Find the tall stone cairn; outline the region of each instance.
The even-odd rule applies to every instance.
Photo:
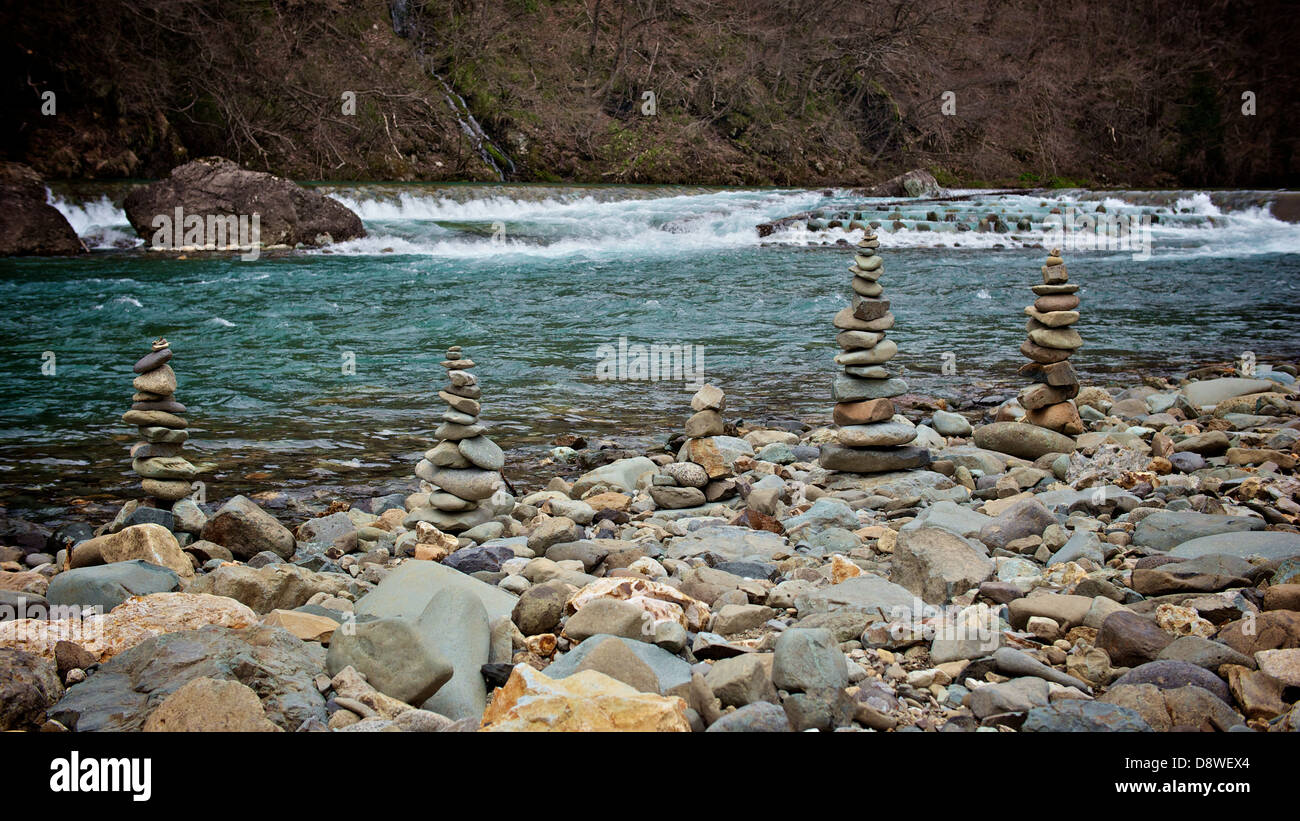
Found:
[[[192,482],[199,470],[181,455],[183,444],[188,440],[186,407],[175,399],[178,378],[169,363],[174,354],[167,340],[161,338],[152,343],[151,351],[134,365],[133,395],[131,409],[121,417],[124,423],[137,426],[142,440],[131,448],[133,470],[141,477],[142,491],[153,499],[169,504],[190,495]]]
[[[898,354],[898,345],[884,336],[895,325],[889,299],[883,298],[883,259],[878,255],[879,239],[869,227],[864,238],[858,242],[851,273],[852,303],[834,316],[833,324],[840,331],[835,339],[843,351],[834,360],[844,371],[833,380],[832,396],[835,403],[833,419],[837,426],[836,441],[822,446],[819,462],[827,470],[860,473],[875,473],[924,467],[930,463],[930,451],[910,444],[916,437],[915,425],[897,412],[891,399],[908,391],[908,384],[887,364]]]
[[[1036,383],[1021,391],[1018,398],[1029,423],[1064,434],[1075,435],[1084,433],[1084,427],[1076,407],[1071,401],[1079,392],[1078,378],[1068,359],[1083,344],[1079,334],[1072,326],[1080,319],[1078,290],[1079,286],[1068,282],[1068,272],[1058,249],[1053,249],[1041,270],[1043,283],[1032,288],[1037,298],[1033,304],[1026,307],[1028,337],[1019,350],[1031,361],[1020,368],[1018,372],[1033,379]]]
[[[481,390],[471,370],[475,363],[463,354],[460,346],[451,346],[441,364],[447,372],[449,383],[437,396],[448,406],[441,416],[442,422],[435,431],[439,443],[426,452],[414,471],[418,477],[430,484],[431,488],[418,494],[405,521],[409,528],[422,520],[447,533],[459,533],[490,521],[495,514],[489,500],[504,481],[500,471],[504,464],[504,452],[484,434],[485,427],[479,421]]]

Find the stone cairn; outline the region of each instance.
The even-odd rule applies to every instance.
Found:
[[[1019,393],[1019,402],[1026,412],[1026,422],[1064,434],[1075,435],[1083,433],[1084,428],[1076,407],[1070,400],[1078,394],[1079,385],[1076,373],[1068,360],[1069,356],[1082,345],[1082,338],[1072,326],[1079,320],[1077,286],[1068,282],[1068,274],[1058,249],[1053,249],[1041,270],[1043,283],[1032,288],[1037,298],[1033,305],[1026,307],[1028,337],[1019,350],[1032,361],[1019,368],[1019,372],[1034,379],[1036,384],[1026,388]]]
[[[657,507],[663,509],[679,509],[699,506],[725,497],[735,491],[735,483],[727,479],[732,474],[713,438],[725,434],[725,423],[721,414],[725,407],[725,394],[720,388],[706,384],[692,397],[691,406],[695,412],[685,423],[686,441],[678,453],[676,461],[665,464],[653,479],[649,492]]]
[[[191,482],[198,473],[198,469],[181,455],[182,446],[188,437],[188,422],[182,415],[188,409],[174,398],[177,383],[176,374],[168,363],[174,357],[168,341],[161,338],[152,343],[151,352],[139,360],[133,367],[135,373],[133,403],[122,419],[124,423],[138,426],[142,440],[131,448],[133,470],[140,476],[143,492],[153,499],[170,504],[189,495],[191,491]]]
[[[834,360],[845,371],[834,379],[832,387],[836,441],[822,446],[819,463],[826,470],[860,473],[873,473],[924,467],[930,463],[930,450],[908,444],[916,438],[915,426],[896,411],[891,399],[908,391],[907,382],[886,366],[899,352],[896,343],[885,338],[885,333],[895,325],[889,300],[882,298],[883,259],[877,253],[880,241],[869,227],[858,247],[851,270],[852,304],[837,313],[832,322],[840,331],[835,339],[843,351]]]
[[[470,371],[475,362],[463,355],[460,346],[451,346],[441,364],[447,371],[450,384],[437,394],[448,407],[442,414],[442,424],[434,431],[439,443],[426,452],[414,472],[432,487],[419,492],[405,521],[408,528],[425,521],[444,533],[459,533],[490,521],[496,513],[489,499],[505,483],[500,471],[504,464],[504,454],[501,448],[483,434],[484,428],[479,419],[481,391],[476,378]]]

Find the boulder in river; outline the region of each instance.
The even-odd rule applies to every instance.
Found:
[[[0,213],[4,213],[4,219],[0,221],[0,256],[22,256],[26,255],[49,256],[73,255],[87,253],[87,249],[67,220],[57,209],[47,203],[45,187],[41,177],[29,167],[17,163],[0,162]]]
[[[260,246],[318,246],[366,236],[360,218],[337,201],[269,173],[250,171],[227,159],[212,156],[190,162],[173,169],[169,178],[131,190],[123,203],[127,218],[137,233],[149,243],[166,230],[164,247],[202,246],[213,244],[222,249],[237,244],[227,231],[208,231],[209,225],[228,224],[228,219],[257,215]],[[202,220],[201,227],[186,224],[196,216]],[[202,241],[190,242],[192,229]],[[214,240],[214,235],[226,238],[225,243]]]
[[[943,196],[946,192],[939,184],[933,175],[921,169],[914,169],[858,192],[869,197],[913,197],[934,198]]]

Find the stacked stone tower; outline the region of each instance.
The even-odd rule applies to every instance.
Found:
[[[834,421],[838,428],[835,442],[822,446],[820,464],[828,470],[862,473],[873,473],[922,467],[930,463],[929,449],[910,445],[916,435],[915,426],[903,416],[896,413],[892,398],[908,392],[908,385],[888,363],[899,353],[897,344],[885,336],[895,323],[889,300],[884,298],[881,281],[884,271],[883,259],[878,253],[879,241],[873,230],[869,229],[858,245],[851,271],[852,303],[834,316],[833,325],[840,330],[836,339],[842,351],[834,360],[844,371],[833,381]]]

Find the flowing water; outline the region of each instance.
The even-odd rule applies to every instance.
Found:
[[[1054,209],[1153,219],[1150,257],[1124,250],[1065,250],[1072,280],[1081,283],[1083,348],[1072,358],[1087,383],[1115,383],[1253,352],[1260,362],[1300,356],[1300,226],[1274,219],[1254,195],[1061,192],[1035,195],[964,192],[933,202],[864,201],[847,191],[749,190],[661,187],[377,184],[321,187],[361,215],[369,237],[322,250],[264,254],[253,262],[233,254],[176,256],[145,251],[119,208],[126,186],[60,187],[50,198],[95,251],[78,259],[0,259],[0,391],[0,499],[13,513],[54,511],[74,499],[118,499],[133,492],[127,449],[135,432],[118,419],[130,404],[132,364],[158,335],[168,337],[193,432],[187,451],[193,461],[210,462],[209,493],[216,498],[283,487],[366,488],[404,483],[438,423],[443,350],[460,343],[477,363],[490,435],[512,451],[507,476],[533,488],[560,469],[534,467],[561,432],[650,443],[681,429],[693,387],[683,381],[613,381],[597,378],[605,345],[688,345],[702,360],[704,377],[727,390],[729,418],[828,422],[834,347],[831,317],[846,301],[855,219],[879,222],[900,357],[914,391],[953,398],[1011,394],[1024,330],[1023,310],[1044,258],[1042,226]],[[815,213],[760,239],[758,223],[810,210]],[[990,214],[1002,230],[977,230]]]

